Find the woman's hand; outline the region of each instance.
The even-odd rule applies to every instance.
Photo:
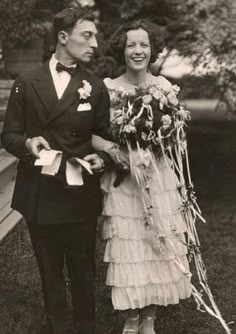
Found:
[[[130,167],[130,162],[129,155],[127,151],[121,150],[117,148],[116,147],[116,152],[113,159],[116,164],[123,170],[125,171],[129,171]]]

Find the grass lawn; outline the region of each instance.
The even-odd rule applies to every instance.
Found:
[[[201,241],[203,258],[206,264],[210,288],[226,322],[236,321],[236,275],[235,271],[236,247],[235,239],[236,235],[236,160],[235,153],[222,156],[212,153],[201,154],[197,153],[191,156],[192,172],[199,204],[208,224],[204,224],[199,222],[197,226]],[[40,334],[45,324],[39,276],[36,263],[32,253],[27,231],[23,223],[16,228],[14,232],[9,235],[0,246],[0,334]],[[223,334],[224,331],[216,319],[205,313],[198,312],[193,298],[176,306],[160,307],[157,314],[156,327],[157,334]],[[100,241],[98,232],[97,253],[97,320],[98,334],[121,334],[124,320],[124,314],[112,310],[109,288],[105,288],[106,265],[102,262],[104,243]],[[232,333],[236,332],[236,325],[232,324]]]

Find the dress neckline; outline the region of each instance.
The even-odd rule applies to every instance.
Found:
[[[137,85],[133,85],[128,83],[127,85],[123,84],[117,84],[116,79],[112,79],[108,77],[104,79],[104,82],[108,89],[110,90],[114,90],[120,87],[121,88],[122,88],[125,90],[133,90],[139,86]],[[151,76],[149,81],[145,81],[145,84],[149,85],[154,84],[162,84],[164,80],[165,81],[169,81],[162,76]]]

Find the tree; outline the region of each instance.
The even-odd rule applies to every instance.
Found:
[[[38,0],[13,0],[10,2],[7,0],[1,0],[0,5],[0,38],[2,42],[3,48],[12,48],[21,45],[45,35],[47,29],[46,24],[50,16],[48,11],[40,6],[41,2]]]
[[[201,64],[205,69],[205,73],[214,76],[216,81],[216,85],[219,89],[221,93],[219,97],[227,102],[228,106],[232,112],[236,112],[236,66],[235,62],[236,54],[236,4],[234,0],[205,0],[200,2],[197,0],[180,0],[175,6],[175,13],[174,17],[167,27],[169,34],[169,40],[167,44],[169,48],[176,48],[182,56],[191,56],[194,60],[194,66]]]
[[[178,50],[179,54],[183,56],[192,57],[195,68],[200,64],[204,69],[207,76],[211,76],[215,78],[215,83],[220,92],[219,98],[226,100],[231,111],[236,111],[236,19],[236,0],[132,0],[127,1],[113,0],[111,4],[109,0],[96,0],[97,5],[100,9],[101,15],[100,19],[106,35],[112,31],[111,27],[127,20],[143,17],[147,18],[164,27],[166,31],[165,39],[166,47],[169,52],[173,50]],[[111,29],[106,29],[108,25]]]

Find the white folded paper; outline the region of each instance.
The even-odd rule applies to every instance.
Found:
[[[62,157],[62,153],[61,151],[53,150],[52,149],[48,150],[43,149],[39,152],[40,158],[36,159],[35,164],[37,166],[43,166],[41,173],[44,174],[50,175],[54,175],[58,172],[61,162]]]
[[[83,179],[82,172],[82,168],[86,169],[86,170],[89,174],[93,174],[92,170],[91,170],[89,162],[86,161],[78,158],[76,157],[75,157],[68,160],[67,159],[66,166],[66,180],[68,185],[78,185],[80,186],[84,184]]]
[[[66,161],[66,180],[68,185],[76,186],[76,185],[80,186],[84,184],[83,180],[82,171],[83,167],[89,174],[93,174],[93,173],[90,167],[90,163],[82,159],[74,157]],[[48,150],[42,149],[39,154],[40,158],[36,159],[35,164],[37,166],[42,166],[41,174],[54,175],[58,172],[61,163],[62,157],[62,152],[55,150]]]

